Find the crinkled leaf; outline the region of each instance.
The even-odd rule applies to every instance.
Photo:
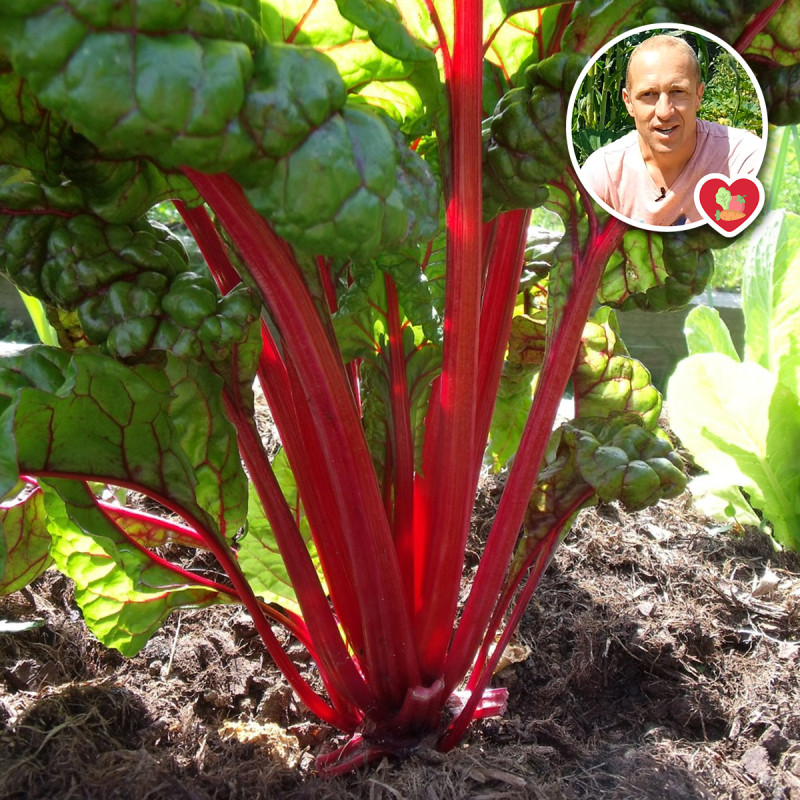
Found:
[[[652,384],[649,371],[637,360],[631,357],[620,337],[615,313],[607,309],[600,309],[592,321],[587,322],[582,339],[573,376],[573,383],[577,415],[584,417],[605,417],[614,413],[629,412],[638,415],[647,431],[656,427],[661,410],[662,400],[660,393]]]
[[[299,614],[300,610],[286,567],[277,545],[274,534],[256,492],[251,485],[250,496],[250,509],[248,515],[246,533],[240,544],[237,557],[240,566],[254,592],[266,602],[274,603]],[[288,463],[284,450],[280,450],[272,462],[272,467],[287,503],[292,511],[302,536],[310,552],[318,573],[322,579],[321,569],[312,538],[308,521],[302,508],[295,480]]]
[[[800,472],[797,468],[797,455],[800,451],[800,404],[798,396],[778,381],[775,375],[752,361],[736,362],[724,355],[709,353],[692,356],[680,362],[668,384],[667,394],[671,426],[698,463],[719,482],[744,487],[753,506],[761,510],[773,526],[776,538],[787,546],[800,548]]]
[[[13,72],[0,55],[0,164],[33,170],[49,178],[51,183],[57,184],[63,167],[64,150],[73,134],[66,122],[42,107],[37,101],[27,82]]]
[[[9,168],[28,170],[54,191],[67,184],[72,194],[81,198],[81,208],[112,222],[125,222],[140,217],[157,202],[171,198],[181,198],[196,204],[199,198],[188,180],[180,173],[163,171],[149,159],[121,158],[119,152],[103,151],[75,133],[65,119],[39,105],[27,82],[0,64],[0,163]]]
[[[707,352],[715,352],[723,354],[737,361],[740,360],[732,340],[730,332],[715,308],[703,305],[699,305],[690,311],[685,320],[684,331],[689,355],[693,355]]]
[[[596,497],[591,486],[584,481],[576,466],[574,448],[563,442],[564,428],[558,428],[553,433],[549,442],[544,464],[540,472],[526,510],[522,534],[515,550],[509,576],[518,575],[546,537],[554,532],[564,536],[571,526],[578,511],[594,502]]]
[[[625,414],[605,419],[579,419],[566,426],[565,438],[574,440],[576,451],[576,463],[583,479],[594,488],[600,498],[605,501],[618,500],[630,510],[638,510],[654,504],[660,500],[677,496],[685,489],[686,481],[680,458],[674,451],[670,442],[653,431],[644,428],[641,418],[634,414]]]
[[[18,74],[27,79],[39,102],[68,121],[96,146],[122,157],[151,159],[164,170],[188,167],[207,172],[228,171],[243,184],[253,205],[271,221],[277,233],[308,250],[330,254],[391,250],[434,232],[439,194],[424,164],[382,118],[365,110],[343,109],[347,91],[332,61],[314,49],[268,43],[259,24],[260,6],[219,2],[160,5],[142,1],[118,7],[105,2],[91,9],[58,3],[0,9],[0,41]]]
[[[160,155],[163,164],[175,167],[200,160],[211,169],[214,156],[222,167],[230,164],[232,159],[253,153],[254,145],[238,118],[247,84],[254,72],[251,50],[265,43],[256,19],[228,2],[213,3],[215,15],[198,3],[168,4],[129,3],[119,6],[105,1],[88,6],[84,3],[42,3],[26,6],[3,7],[0,41],[18,73],[27,79],[42,104],[65,117],[93,143],[135,148],[148,146],[149,154]]]
[[[545,536],[554,531],[566,532],[578,511],[600,498],[605,501],[618,500],[631,510],[637,510],[654,504],[664,498],[675,497],[685,489],[686,482],[680,458],[674,451],[670,443],[656,432],[646,430],[639,416],[632,414],[614,414],[607,418],[581,417],[560,426],[551,436],[543,465],[526,511],[524,530],[513,559],[518,569]]]
[[[86,486],[75,481],[56,480],[45,482],[46,504],[49,529],[53,540],[52,555],[59,569],[75,582],[75,597],[88,627],[102,643],[130,657],[137,654],[173,610],[186,607],[203,607],[228,599],[216,591],[192,582],[188,573],[180,574],[158,563],[129,541],[115,525],[99,510]]]
[[[38,488],[33,489],[26,487],[18,496],[0,504],[0,595],[7,594],[21,589],[45,571],[52,562],[49,553],[51,539],[47,529],[47,524],[42,493]]]
[[[233,536],[246,502],[245,478],[236,458],[235,434],[227,421],[217,417],[221,403],[218,379],[203,375],[203,365],[185,365],[168,359],[160,368],[149,366],[128,367],[87,349],[70,354],[55,349],[40,347],[0,363],[0,391],[8,400],[0,422],[12,435],[0,445],[14,459],[10,469],[0,476],[0,485],[13,485],[18,473],[85,476],[118,485],[135,485],[190,515],[211,534]]]
[[[139,218],[155,205],[166,200],[181,199],[189,204],[196,205],[201,201],[196,191],[187,178],[180,172],[162,169],[152,160],[145,158],[120,158],[118,151],[98,149],[81,137],[76,137],[66,152],[63,168],[64,177],[80,190],[87,209],[108,222],[124,223]]]
[[[438,187],[427,165],[405,145],[401,135],[388,120],[363,108],[349,107],[330,117],[307,137],[301,146],[275,163],[268,176],[261,176],[249,165],[233,172],[244,185],[249,200],[257,210],[271,221],[277,233],[306,250],[336,256],[370,257],[380,252],[392,252],[403,246],[432,236],[437,229],[439,204]]]
[[[223,297],[207,273],[190,272],[183,245],[163,226],[149,223],[144,217],[130,224],[111,224],[91,214],[68,214],[59,209],[44,214],[36,211],[37,196],[45,199],[46,188],[25,179],[7,181],[0,191],[23,213],[0,213],[0,267],[20,289],[51,306],[51,319],[62,333],[65,346],[75,342],[99,344],[117,358],[135,359],[154,349],[211,362],[227,382],[239,381],[245,389],[251,382],[258,353],[259,308],[255,295],[242,284]]]
[[[548,198],[546,183],[560,179],[569,160],[564,135],[566,120],[566,101],[565,84],[577,76],[583,64],[582,58],[559,53],[535,65],[527,71],[525,85],[506,92],[500,99],[492,115],[483,123],[483,191],[486,203],[483,216],[489,218],[504,210],[515,208],[532,208],[543,204]]]
[[[783,211],[775,211],[767,215],[750,235],[750,245],[743,274],[742,301],[745,320],[745,358],[760,364],[774,374],[792,391],[800,394],[800,327],[798,320],[800,309],[800,216]]]
[[[624,309],[637,307],[649,310],[660,311],[684,306],[705,288],[713,267],[713,257],[708,248],[717,244],[706,231],[700,230],[663,234],[638,230],[627,230],[620,246],[608,262],[598,295],[599,302]]]

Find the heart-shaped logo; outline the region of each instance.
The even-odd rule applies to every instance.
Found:
[[[712,173],[701,179],[695,187],[694,198],[695,205],[701,214],[715,230],[727,237],[732,237],[737,235],[750,225],[763,207],[765,196],[763,186],[757,178],[741,175],[735,175],[728,177],[718,173]]]

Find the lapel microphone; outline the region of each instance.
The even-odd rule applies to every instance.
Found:
[[[661,195],[657,198],[656,198],[655,202],[658,202],[664,199],[667,191],[665,187],[661,187],[660,189]]]

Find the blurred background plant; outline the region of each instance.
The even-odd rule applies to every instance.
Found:
[[[666,388],[670,425],[703,472],[689,484],[698,510],[734,526],[759,525],[770,530],[779,544],[800,552],[800,472],[797,468],[797,456],[800,451],[800,334],[797,323],[800,312],[800,216],[792,212],[800,209],[800,136],[795,125],[773,133],[760,175],[768,197],[760,220],[721,255],[738,269],[726,272],[741,290],[744,331],[743,347],[735,347],[731,333],[714,307],[697,306],[687,315],[684,331],[689,356],[679,362]]]
[[[11,317],[7,309],[0,307],[0,341],[20,344],[38,342],[38,337],[25,320]]]
[[[744,267],[742,296],[745,327],[743,359],[735,348],[729,331],[715,308],[697,305],[686,318],[685,333],[689,356],[679,363],[667,386],[667,404],[670,426],[703,472],[689,484],[698,510],[737,526],[764,524],[780,544],[800,553],[800,472],[797,468],[797,456],[800,451],[800,340],[796,321],[800,311],[800,217],[781,209],[766,213],[748,238]]]
[[[765,207],[762,213],[781,208],[800,214],[800,136],[796,126],[788,126],[784,128],[770,128],[765,159],[758,176],[765,187],[766,197]],[[750,237],[747,232],[736,240],[729,247],[715,252],[714,272],[708,287],[718,290],[739,292],[742,286],[742,267],[746,260]]]

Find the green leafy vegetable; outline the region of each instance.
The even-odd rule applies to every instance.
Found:
[[[752,233],[744,273],[743,306],[746,324],[744,361],[740,360],[724,325],[713,311],[699,307],[688,315],[686,325],[690,356],[679,364],[668,386],[670,424],[697,461],[709,474],[701,483],[703,508],[725,518],[733,517],[741,524],[751,524],[755,517],[750,506],[761,512],[772,525],[775,538],[787,547],[800,550],[800,487],[796,467],[796,455],[800,450],[800,352],[795,318],[800,308],[798,257],[800,217],[784,212],[771,212]],[[747,493],[749,504],[738,494],[739,487]]]

